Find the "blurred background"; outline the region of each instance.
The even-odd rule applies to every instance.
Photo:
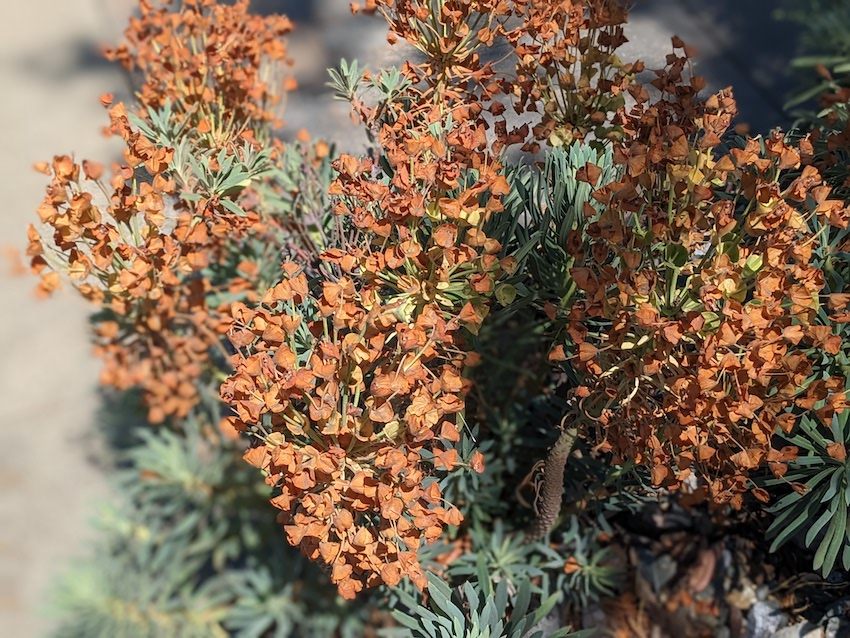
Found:
[[[31,169],[34,162],[71,151],[79,158],[114,159],[115,148],[99,134],[106,119],[97,97],[107,91],[126,98],[127,85],[119,69],[101,59],[101,47],[117,41],[136,2],[129,0],[2,0],[3,32],[0,41],[0,84],[5,88],[0,110],[3,133],[0,137],[0,201],[4,202],[0,223],[0,487],[0,636],[23,638],[43,635],[52,625],[44,601],[52,581],[72,557],[84,553],[86,539],[94,535],[88,523],[108,492],[99,462],[104,449],[96,425],[103,416],[97,388],[98,363],[91,355],[87,335],[87,306],[75,295],[60,293],[50,303],[37,300],[20,251],[25,244],[26,225],[33,220],[46,179]],[[796,50],[793,26],[771,18],[772,3],[761,0],[639,0],[627,33],[631,41],[624,57],[641,57],[651,69],[662,65],[674,33],[699,50],[698,71],[707,77],[711,89],[734,85],[741,109],[741,119],[758,132],[789,122],[782,106],[795,84],[788,65]],[[350,16],[347,0],[256,0],[256,11],[286,13],[297,23],[290,47],[300,88],[289,100],[286,120],[289,133],[304,128],[351,151],[363,146],[366,137],[348,119],[347,105],[332,100],[325,86],[327,67],[336,65],[341,57],[356,58],[374,68],[405,57],[403,49],[387,47],[381,20]]]

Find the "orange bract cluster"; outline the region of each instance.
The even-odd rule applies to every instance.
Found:
[[[380,12],[389,26],[388,40],[393,43],[400,39],[417,49],[423,56],[421,63],[408,66],[407,73],[419,73],[421,78],[436,85],[442,82],[441,87],[451,97],[465,90],[464,86],[468,81],[479,82],[491,72],[489,65],[482,65],[480,55],[481,47],[491,47],[503,30],[503,25],[512,12],[512,3],[507,0],[448,0],[436,3],[431,0],[369,0],[363,9],[368,12]]]
[[[470,31],[441,29],[441,43],[419,43],[427,58],[421,65],[405,64],[403,90],[374,106],[354,98],[355,111],[380,143],[380,160],[343,156],[336,162],[337,178],[330,188],[339,222],[353,230],[354,242],[325,250],[320,280],[310,284],[289,265],[287,277],[267,295],[262,310],[237,309],[232,339],[246,353],[235,361],[236,372],[222,387],[223,398],[237,410],[237,427],[261,434],[261,445],[248,453],[249,461],[262,468],[280,493],[272,502],[281,509],[287,537],[310,557],[327,563],[342,595],[350,597],[362,589],[384,583],[395,585],[404,574],[422,588],[426,583],[415,553],[421,543],[437,540],[446,525],[460,525],[460,511],[444,501],[434,475],[468,465],[481,472],[483,456],[460,459],[457,448],[468,385],[462,371],[478,359],[464,343],[464,332],[478,332],[502,269],[511,267],[510,260],[499,261],[500,244],[482,231],[489,218],[502,210],[501,198],[510,190],[486,137],[487,92],[480,81],[492,72],[479,64]],[[431,3],[378,3],[395,32],[411,41],[422,23],[452,24],[477,18],[466,12],[471,3],[440,3],[439,15]],[[304,304],[317,312],[315,320],[305,316]]]
[[[590,136],[596,140],[621,139],[623,135],[621,117],[629,92],[635,90],[634,76],[644,70],[641,62],[625,63],[618,58],[616,51],[625,42],[624,29],[628,14],[624,3],[618,0],[517,0],[513,3],[517,24],[505,34],[515,51],[515,76],[504,82],[504,92],[512,97],[515,113],[539,114],[531,129],[531,140],[524,146],[525,150],[536,152],[542,141],[556,148]],[[529,128],[527,123],[512,134],[525,138]]]
[[[97,350],[105,361],[102,382],[123,389],[141,387],[145,394],[151,422],[159,422],[170,416],[185,417],[197,400],[197,382],[208,365],[208,349],[220,338],[213,334],[216,321],[209,316],[204,299],[210,285],[202,277],[192,278],[210,260],[210,226],[199,221],[175,199],[175,184],[167,173],[170,151],[163,148],[160,159],[144,161],[148,154],[136,150],[128,138],[127,165],[117,169],[107,186],[99,168],[87,162],[78,167],[69,156],[57,157],[47,169],[53,178],[38,214],[52,235],[30,226],[30,249],[34,269],[42,275],[41,291],[52,292],[64,274],[87,299],[109,311],[110,317],[96,322]],[[137,182],[140,172],[154,176],[150,181]],[[120,120],[120,105],[111,113]]]
[[[132,19],[126,33],[126,43],[106,52],[109,58],[120,62],[125,68],[143,74],[138,96],[141,107],[157,109],[171,103],[185,124],[215,138],[235,137],[230,130],[234,125],[242,138],[252,139],[262,126],[280,124],[275,110],[286,91],[294,86],[293,78],[283,76],[283,69],[289,64],[284,38],[292,29],[292,23],[284,16],[258,16],[249,13],[249,0],[239,0],[231,5],[209,0],[140,0],[140,17]]]
[[[220,281],[210,270],[239,251],[243,238],[266,235],[268,229],[243,193],[265,170],[268,160],[256,143],[257,134],[268,135],[259,127],[272,118],[264,109],[270,100],[266,87],[255,91],[264,59],[281,60],[286,49],[272,40],[290,29],[285,19],[246,17],[246,2],[231,7],[205,2],[187,2],[175,13],[142,1],[142,17],[127,30],[130,43],[114,53],[127,65],[144,71],[146,79],[139,96],[143,107],[138,116],[129,113],[123,104],[111,105],[112,97],[104,96],[111,123],[108,131],[124,142],[123,162],[107,177],[102,166],[87,161],[79,165],[65,155],[40,168],[53,178],[39,212],[43,228],[30,227],[30,249],[34,269],[42,276],[41,292],[51,292],[65,275],[84,297],[105,309],[95,322],[97,351],[104,360],[103,382],[123,389],[142,388],[152,422],[185,417],[198,402],[200,386],[216,366],[227,364],[223,344],[230,314],[210,299],[222,292],[249,294],[256,279],[256,265],[246,262]]]
[[[811,140],[816,152],[813,163],[845,200],[850,199],[850,168],[848,168],[848,156],[850,156],[850,119],[847,114],[850,106],[850,90],[845,77],[839,80],[832,78],[827,70],[820,68],[819,72],[828,76],[833,85],[818,98],[822,108],[812,128]]]
[[[596,425],[602,442],[597,448],[651,467],[655,484],[688,491],[693,498],[741,506],[743,493],[753,486],[747,474],[766,463],[780,476],[795,449],[773,450],[772,437],[778,428],[789,432],[796,420],[791,408],[814,409],[828,422],[834,412],[848,406],[842,377],[810,381],[814,361],[808,350],[837,355],[841,344],[830,324],[847,320],[847,294],[823,298],[824,273],[812,263],[814,251],[823,240],[823,226],[847,227],[850,214],[844,202],[834,198],[811,162],[811,146],[807,139],[793,146],[778,132],[765,141],[752,140],[724,155],[716,150],[736,111],[728,90],[702,101],[698,96],[702,80],[686,77],[687,57],[669,56],[669,66],[651,83],[657,99],[649,100],[649,91],[633,93],[637,101],[623,120],[624,140],[614,146],[623,177],[593,194],[603,212],[590,211],[585,232],[573,232],[569,241],[577,262],[572,274],[581,297],[568,308],[548,307],[550,314],[565,313],[572,352],[558,346],[551,355],[553,361],[568,358],[586,374],[585,386],[578,389],[588,419]],[[596,181],[590,169],[584,179]]]
[[[235,428],[248,429],[262,441],[245,455],[248,462],[262,469],[268,483],[280,491],[271,502],[280,510],[288,540],[312,559],[329,564],[333,581],[348,599],[364,588],[383,583],[394,585],[405,575],[422,587],[426,581],[415,555],[421,543],[437,540],[446,525],[460,525],[460,512],[444,500],[433,472],[453,471],[463,463],[453,445],[460,439],[458,414],[463,408],[468,382],[461,377],[465,357],[456,344],[457,320],[449,322],[431,308],[412,316],[403,299],[383,301],[375,288],[358,286],[348,275],[322,284],[321,293],[314,297],[299,266],[285,264],[285,278],[267,293],[260,308],[233,307],[232,344],[252,353],[235,361],[236,371],[222,387],[222,397],[236,410]]]

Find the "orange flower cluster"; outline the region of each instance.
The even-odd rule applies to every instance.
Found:
[[[505,33],[515,52],[515,76],[504,83],[504,91],[513,98],[513,106],[517,114],[540,113],[531,130],[531,139],[523,150],[538,152],[541,140],[556,148],[591,136],[597,140],[622,138],[622,128],[614,116],[621,114],[635,75],[644,69],[641,63],[623,63],[615,53],[625,41],[624,28],[628,14],[624,4],[618,0],[515,0],[513,10],[517,25]],[[527,122],[513,135],[528,136]]]
[[[175,184],[168,174],[170,149],[152,149],[160,158],[147,160],[130,145],[125,158],[129,163],[116,171],[107,186],[99,168],[86,161],[80,167],[68,156],[57,157],[47,169],[53,178],[39,212],[41,222],[54,231],[50,237],[30,226],[30,249],[34,269],[42,275],[41,291],[50,292],[59,284],[61,274],[67,276],[84,297],[107,310],[111,317],[97,322],[98,354],[105,360],[102,382],[123,389],[140,386],[144,391],[151,422],[160,422],[169,416],[185,417],[197,400],[197,383],[208,364],[208,349],[219,340],[204,300],[210,285],[201,277],[192,276],[210,262],[210,225],[201,223],[175,199]],[[123,122],[122,132],[133,136],[118,105],[111,115]],[[139,174],[153,175],[152,181],[137,182]]]
[[[464,92],[464,85],[470,81],[479,83],[493,73],[490,65],[481,63],[480,53],[483,48],[492,46],[496,39],[504,30],[503,25],[512,12],[512,3],[507,0],[449,0],[436,4],[430,0],[368,0],[362,10],[369,13],[380,12],[389,26],[388,41],[392,43],[402,40],[423,54],[421,63],[408,65],[405,71],[445,90],[451,99]],[[355,11],[362,9],[354,3]]]
[[[256,285],[256,265],[247,260],[220,282],[213,268],[240,251],[242,238],[265,235],[268,228],[244,196],[246,189],[260,178],[269,160],[253,142],[271,116],[266,110],[271,94],[258,80],[263,60],[281,58],[285,49],[271,40],[290,28],[283,18],[245,18],[246,3],[222,7],[207,1],[188,3],[174,14],[142,1],[142,19],[134,21],[127,33],[130,44],[114,53],[126,64],[146,72],[139,116],[128,113],[123,103],[110,107],[110,133],[119,136],[125,144],[123,161],[107,180],[102,166],[87,161],[78,166],[68,155],[40,167],[53,178],[39,212],[43,229],[29,228],[32,267],[42,276],[41,292],[53,291],[65,275],[82,295],[105,310],[96,320],[97,351],[105,363],[101,381],[122,389],[141,387],[153,422],[185,417],[199,399],[199,384],[216,365],[226,364],[226,357],[212,354],[221,349],[230,315],[213,300],[219,292],[250,292]]]
[[[484,319],[501,270],[512,265],[497,258],[501,246],[482,231],[490,216],[502,210],[501,198],[510,190],[487,140],[484,115],[487,93],[480,81],[492,72],[479,61],[474,49],[485,40],[456,21],[479,19],[452,3],[408,2],[378,3],[395,33],[412,41],[427,57],[421,65],[405,64],[403,90],[372,107],[356,98],[353,107],[380,142],[380,160],[342,156],[336,163],[338,175],[330,190],[341,223],[353,229],[351,243],[324,251],[321,280],[309,283],[297,265],[287,265],[285,279],[268,293],[260,310],[234,307],[233,344],[246,352],[234,360],[235,372],[222,387],[222,398],[236,409],[235,427],[259,434],[260,444],[245,455],[279,492],[272,502],[280,509],[288,539],[311,558],[326,562],[342,596],[349,598],[365,588],[383,584],[395,585],[406,575],[419,587],[427,585],[415,552],[422,543],[437,540],[447,525],[459,526],[462,518],[456,507],[444,501],[435,475],[467,465],[481,472],[483,456],[460,459],[457,448],[469,384],[463,377],[464,368],[477,360],[464,344],[464,330],[475,333]],[[441,24],[439,41],[421,41],[414,38],[429,23]]]
[[[817,120],[811,124],[811,140],[815,150],[814,164],[825,178],[844,199],[850,199],[850,169],[848,169],[848,156],[850,156],[850,119],[847,114],[850,103],[850,89],[845,78],[833,78],[826,69],[819,68],[819,73],[825,73],[831,81],[831,86],[819,98],[821,109],[817,116]]]
[[[138,71],[143,78],[138,97],[142,109],[159,109],[169,104],[175,105],[177,113],[185,125],[210,138],[216,147],[236,138],[253,139],[258,130],[268,125],[279,126],[279,117],[275,111],[286,91],[294,87],[294,80],[282,74],[289,63],[284,37],[293,30],[291,21],[285,16],[260,16],[249,13],[250,0],[240,0],[230,5],[212,0],[140,0],[140,17],[131,19],[124,44],[106,52],[108,58],[119,62],[129,71]],[[233,135],[232,127],[236,127],[239,135]]]
[[[850,213],[844,201],[834,198],[812,162],[811,144],[805,139],[794,146],[779,132],[762,142],[752,139],[725,155],[717,150],[736,110],[728,90],[704,100],[697,97],[703,81],[686,76],[687,55],[673,56],[651,85],[659,97],[650,101],[648,89],[631,91],[636,103],[622,116],[624,139],[614,147],[622,178],[594,193],[602,211],[589,210],[586,228],[572,233],[569,242],[577,264],[571,271],[580,295],[569,307],[548,306],[551,316],[564,312],[570,338],[567,352],[561,345],[552,352],[552,360],[570,359],[587,377],[579,392],[586,407],[585,417],[597,425],[602,449],[651,467],[654,483],[673,489],[686,488],[692,498],[741,506],[743,493],[753,487],[747,473],[766,463],[780,476],[795,449],[773,450],[772,437],[778,428],[789,432],[796,418],[791,408],[814,409],[828,423],[833,413],[848,406],[843,377],[810,379],[816,358],[838,354],[842,340],[833,333],[832,321],[847,321],[848,294],[822,298],[824,273],[813,264],[813,254],[828,235],[828,227],[846,228]],[[598,176],[589,166],[582,178],[594,184]]]
[[[411,316],[403,300],[383,301],[373,287],[358,288],[350,276],[323,283],[320,296],[311,295],[306,277],[297,265],[285,264],[286,277],[267,293],[259,309],[235,305],[232,343],[253,353],[238,361],[234,375],[222,386],[222,397],[236,409],[236,429],[250,429],[263,443],[247,452],[245,460],[263,470],[268,483],[280,491],[271,503],[280,510],[288,540],[315,561],[320,559],[331,567],[331,576],[343,597],[350,598],[366,586],[398,583],[404,574],[423,587],[426,581],[415,555],[422,541],[436,541],[446,525],[459,525],[462,517],[456,508],[444,502],[437,481],[428,478],[434,471],[454,471],[462,462],[453,446],[460,438],[456,416],[462,409],[467,383],[461,376],[464,359],[455,342],[456,320],[452,326],[432,308]]]

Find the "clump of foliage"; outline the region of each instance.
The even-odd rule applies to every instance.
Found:
[[[150,421],[163,429],[141,435],[118,482],[128,501],[126,520],[108,532],[102,554],[122,567],[101,572],[102,584],[132,572],[123,585],[73,593],[67,599],[68,631],[81,635],[371,635],[370,624],[389,635],[533,637],[580,629],[586,610],[626,589],[631,558],[618,545],[612,521],[663,496],[722,517],[731,509],[774,515],[775,546],[802,536],[824,574],[848,557],[845,457],[848,373],[848,224],[846,94],[835,92],[831,110],[807,130],[743,139],[730,132],[737,108],[730,89],[706,97],[685,44],[675,38],[665,67],[648,76],[641,62],[620,60],[628,9],[616,0],[370,0],[357,9],[386,19],[390,42],[416,50],[401,67],[371,72],[346,62],[330,74],[337,97],[347,100],[372,143],[364,156],[335,155],[328,144],[278,138],[279,100],[287,89],[286,18],[250,16],[246,2],[143,0],[123,45],[109,54],[138,76],[137,106],[104,102],[126,152],[108,180],[101,166],[60,156],[42,167],[51,178],[29,246],[43,291],[53,290],[63,278],[97,306],[93,330],[109,386],[140,390]]]
[[[448,638],[456,636],[475,638],[490,636],[503,636],[507,638],[559,638],[566,635],[566,630],[559,630],[553,633],[547,633],[535,628],[555,604],[556,600],[554,595],[531,612],[529,608],[531,594],[528,581],[523,582],[516,598],[510,618],[505,618],[504,614],[508,601],[508,587],[506,582],[502,582],[494,589],[489,586],[481,587],[469,581],[454,592],[438,577],[432,575],[429,579],[429,588],[431,608],[419,604],[410,596],[401,597],[409,611],[396,614],[397,621],[410,629],[413,638]]]
[[[825,577],[832,571],[839,557],[845,570],[850,569],[850,547],[845,540],[850,494],[846,445],[850,443],[850,428],[848,424],[848,412],[834,416],[827,433],[815,419],[804,416],[800,423],[800,432],[788,440],[805,452],[788,463],[788,472],[780,479],[772,479],[771,484],[790,485],[793,489],[789,494],[776,502],[770,509],[777,515],[767,533],[774,539],[772,548],[779,547],[795,535],[805,531],[805,544],[808,548],[818,538],[814,561],[814,569],[821,569]]]

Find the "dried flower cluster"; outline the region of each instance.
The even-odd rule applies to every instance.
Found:
[[[396,585],[404,574],[422,588],[427,584],[415,553],[421,543],[437,540],[446,526],[461,524],[458,508],[444,501],[438,483],[430,477],[468,464],[481,471],[482,458],[461,459],[456,448],[468,384],[462,372],[475,358],[464,345],[463,330],[475,333],[486,315],[501,266],[497,255],[502,247],[481,230],[491,216],[499,212],[508,185],[487,143],[477,79],[489,72],[479,66],[474,43],[456,21],[472,18],[446,4],[440,15],[425,13],[424,6],[381,4],[394,32],[413,41],[416,21],[433,20],[444,26],[440,42],[419,43],[427,61],[420,65],[406,64],[391,94],[374,107],[355,97],[355,110],[379,140],[382,163],[343,155],[336,163],[338,174],[330,189],[340,221],[353,228],[356,241],[325,251],[323,276],[314,294],[294,263],[287,266],[290,276],[267,294],[261,311],[235,308],[233,342],[248,353],[235,361],[236,372],[221,390],[226,402],[236,407],[240,429],[261,427],[263,445],[248,452],[249,461],[267,470],[269,482],[281,491],[272,502],[281,509],[289,540],[312,558],[330,564],[332,579],[346,598],[380,583]],[[303,305],[316,309],[318,317],[302,325]]]
[[[40,167],[53,178],[39,212],[43,227],[30,229],[30,251],[35,269],[42,275],[41,290],[50,293],[64,274],[85,297],[104,309],[95,324],[99,354],[104,360],[103,382],[123,389],[141,387],[153,422],[185,417],[197,402],[200,380],[211,372],[213,351],[220,349],[229,316],[215,301],[218,294],[251,289],[257,266],[246,259],[239,272],[217,281],[214,268],[240,249],[242,238],[268,233],[268,222],[251,209],[245,190],[268,170],[272,153],[258,146],[257,138],[267,138],[274,92],[259,79],[264,62],[283,60],[286,49],[277,38],[290,29],[286,19],[247,17],[247,1],[227,6],[206,0],[184,3],[171,12],[168,3],[141,2],[142,15],[127,31],[128,44],[112,53],[129,67],[142,69],[144,76],[138,115],[104,97],[111,123],[108,132],[121,138],[125,147],[123,160],[107,178],[103,167],[88,160],[79,165],[66,155]]]
[[[140,17],[131,19],[124,45],[106,51],[107,58],[120,62],[128,71],[139,73],[142,82],[137,95],[142,110],[159,109],[171,104],[180,123],[196,130],[215,148],[241,138],[252,140],[268,125],[277,126],[281,123],[276,112],[286,90],[294,89],[294,80],[284,75],[288,60],[284,38],[293,28],[288,17],[277,15],[263,17],[249,13],[249,0],[239,0],[231,5],[209,0],[140,0]]]
[[[518,0],[513,3],[517,25],[505,33],[507,41],[511,43],[515,56],[515,74],[509,81],[503,81],[504,90],[512,99],[513,108],[517,114],[529,113],[538,115],[531,128],[531,140],[524,146],[525,150],[536,152],[542,142],[557,147],[591,136],[597,140],[622,138],[622,123],[615,120],[615,115],[622,115],[628,93],[634,86],[634,76],[643,70],[642,63],[624,63],[617,55],[617,49],[626,42],[624,27],[629,15],[624,3],[610,0],[573,0],[546,2],[535,0]],[[528,125],[524,124],[514,135],[528,135]]]
[[[728,90],[703,100],[698,94],[704,82],[688,74],[686,54],[668,56],[668,66],[646,87],[630,86],[634,104],[616,116],[622,135],[614,144],[614,156],[623,176],[593,193],[601,211],[589,206],[585,226],[570,233],[567,250],[577,261],[571,272],[577,291],[574,299],[545,308],[553,316],[562,312],[570,339],[552,351],[552,360],[568,360],[586,376],[576,392],[585,407],[584,416],[599,433],[598,450],[651,467],[654,483],[674,490],[685,486],[692,499],[742,506],[742,494],[754,487],[749,472],[767,463],[779,476],[796,452],[791,448],[773,449],[772,437],[777,428],[790,432],[798,416],[792,408],[815,409],[827,424],[835,411],[848,406],[843,375],[813,375],[816,359],[839,354],[842,339],[833,333],[834,322],[847,321],[847,294],[822,295],[824,276],[812,255],[829,237],[829,227],[846,228],[850,217],[846,202],[835,198],[812,163],[812,144],[806,139],[793,143],[777,132],[763,142],[753,139],[727,153],[718,149],[737,109]],[[600,169],[589,165],[582,179],[596,185]]]
[[[424,577],[415,554],[421,542],[437,540],[446,525],[458,525],[462,519],[457,509],[443,501],[437,481],[426,481],[432,469],[449,472],[462,463],[452,445],[459,437],[455,416],[463,408],[464,385],[457,355],[451,352],[451,327],[432,311],[419,314],[414,321],[400,320],[401,304],[382,302],[374,290],[358,290],[350,277],[324,283],[320,297],[310,296],[307,280],[296,264],[286,265],[289,276],[268,292],[260,309],[235,306],[233,343],[254,353],[238,363],[235,375],[221,387],[226,401],[236,407],[240,425],[259,434],[263,444],[248,451],[245,460],[264,470],[268,483],[280,489],[272,503],[281,510],[288,539],[312,559],[326,562],[342,595],[349,598],[365,587],[381,582],[395,586],[405,574],[421,585]],[[303,322],[305,305],[317,309],[317,319]]]

